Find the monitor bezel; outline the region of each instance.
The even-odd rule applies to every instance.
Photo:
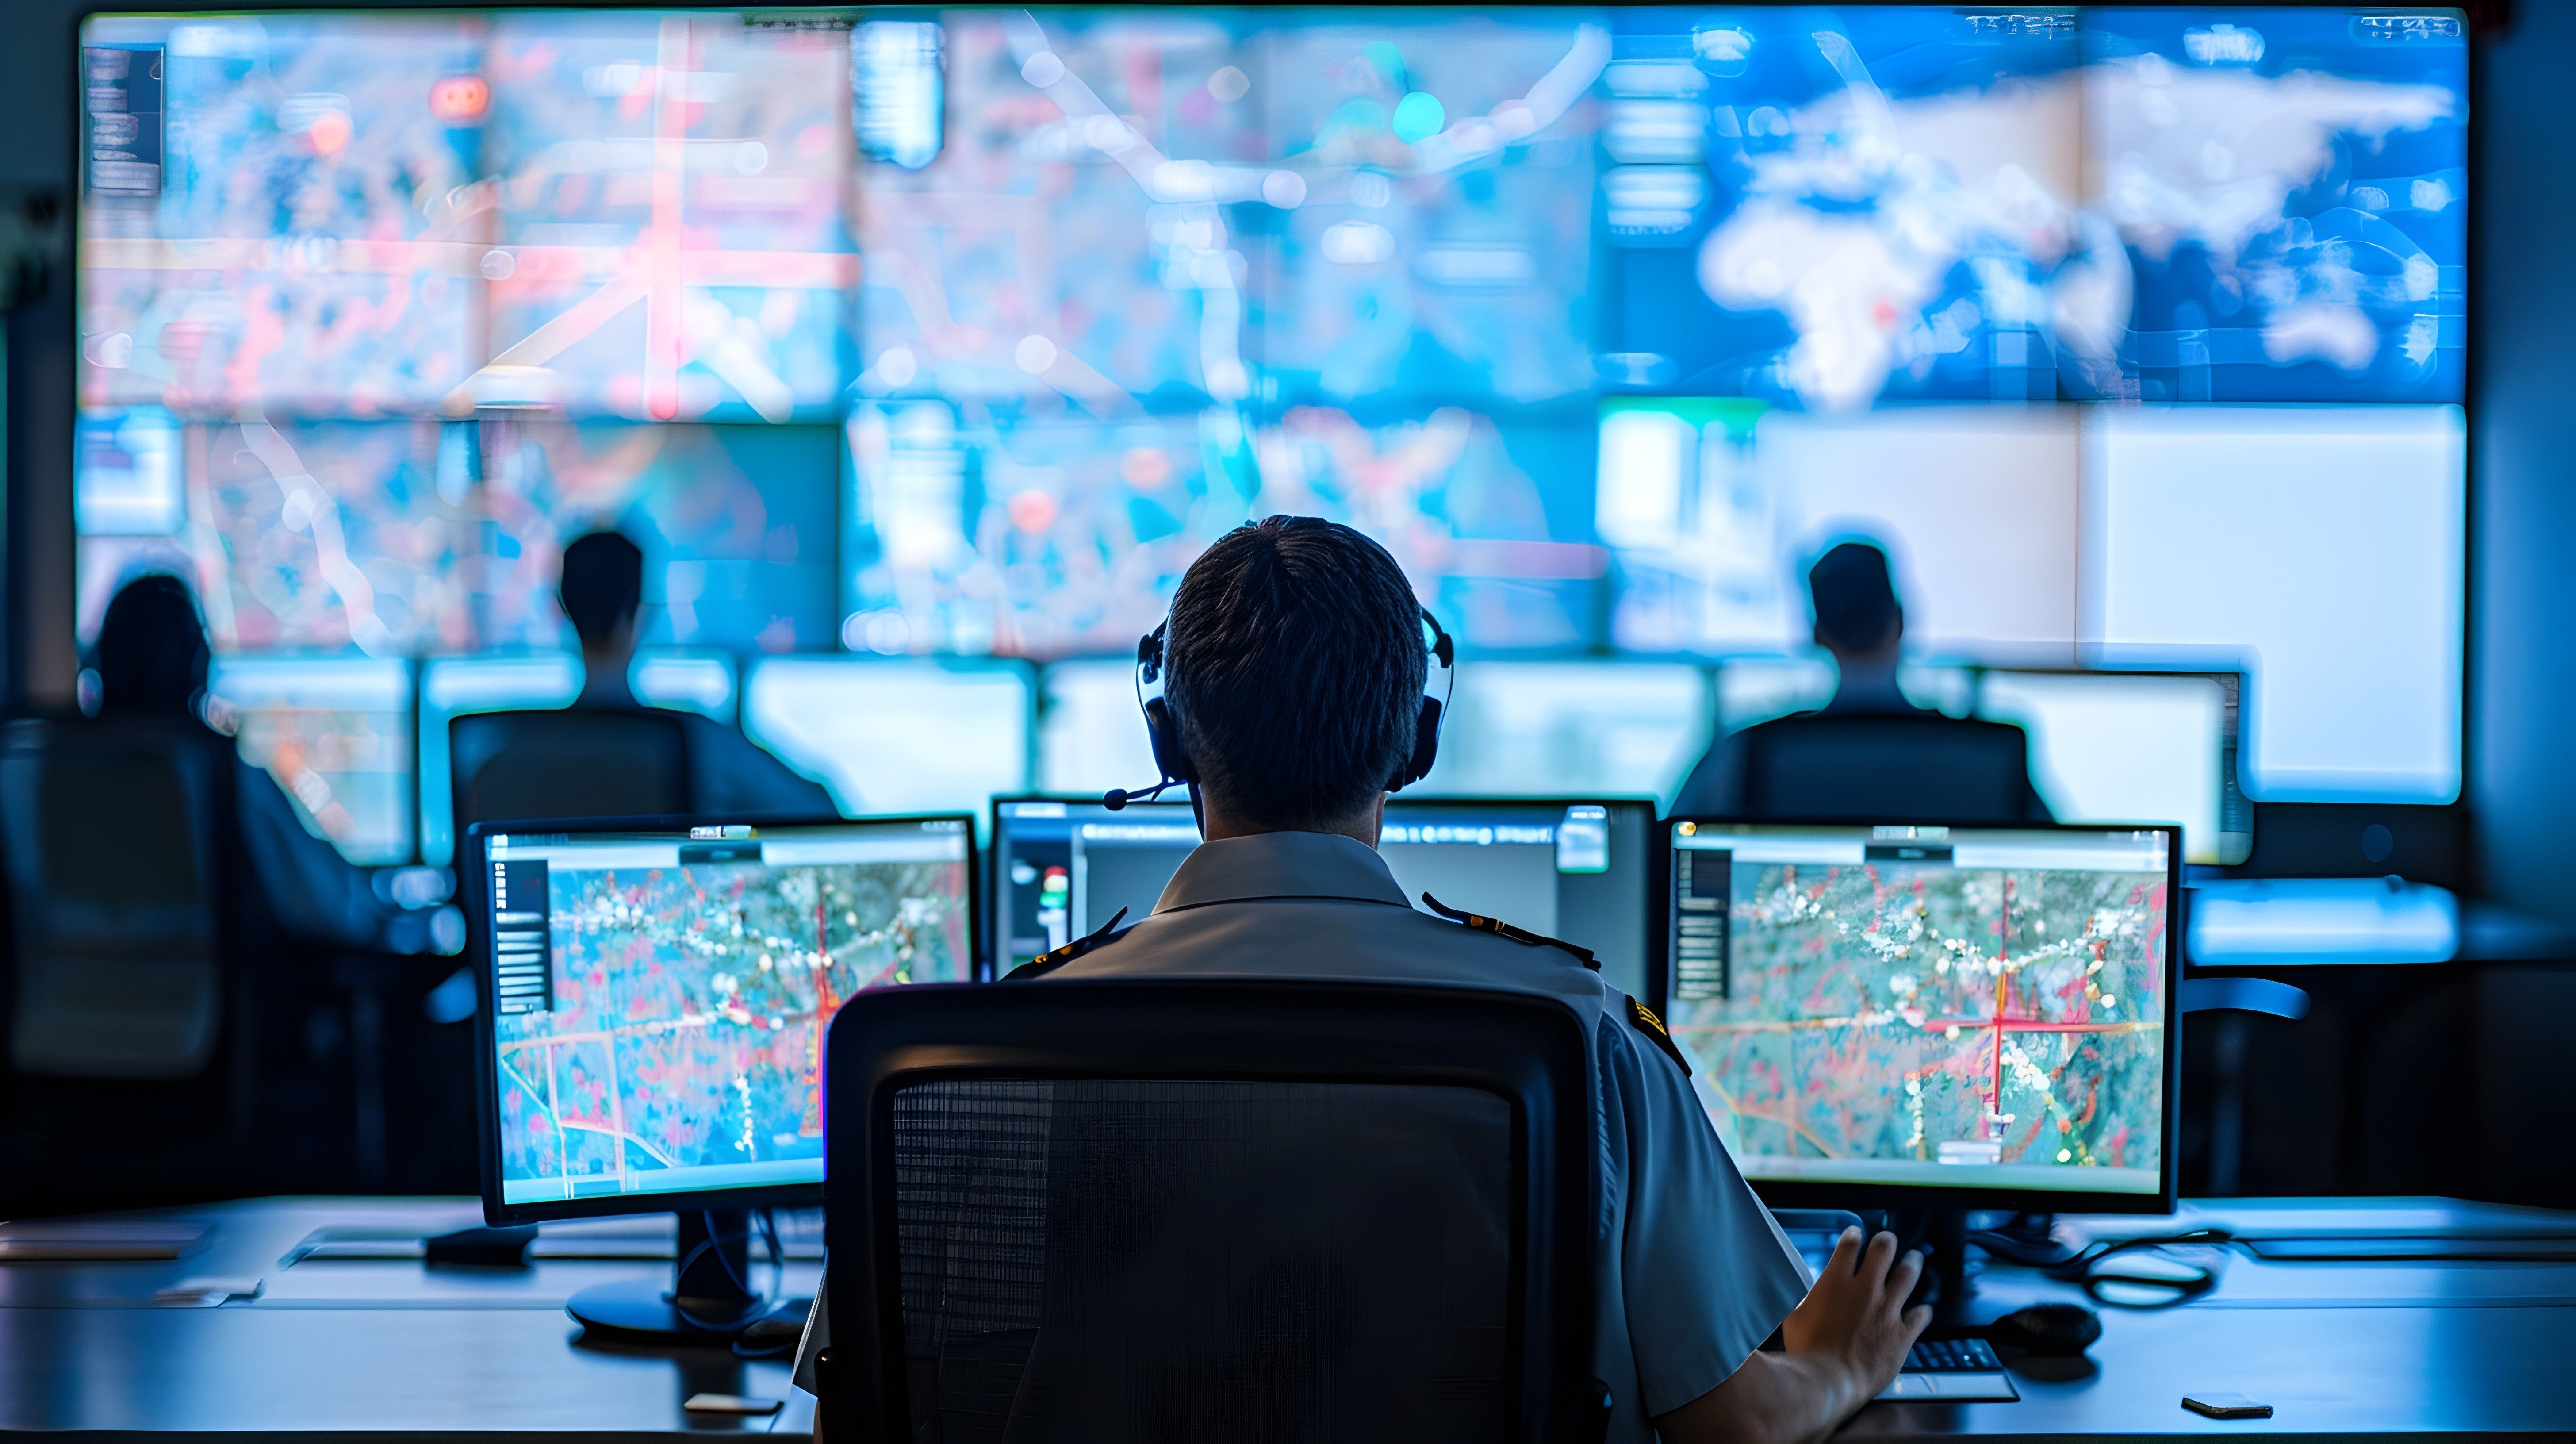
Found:
[[[1666,834],[1660,829],[1660,800],[1650,795],[1633,793],[1488,796],[1408,796],[1390,793],[1385,800],[1388,805],[1536,806],[1569,805],[1631,806],[1645,809],[1649,920],[1642,964],[1647,978],[1654,977],[1656,934],[1653,922],[1662,913],[1660,889],[1666,868],[1657,851]],[[1054,803],[1103,807],[1102,794],[1033,792],[1009,795],[996,794],[989,799],[986,896],[984,982],[1000,977],[1007,950],[1006,892],[1002,869],[1005,806],[1030,803]],[[1160,799],[1134,802],[1130,806],[1187,806],[1186,802]]]
[[[1942,819],[1892,817],[1874,821],[1677,814],[1660,818],[1656,831],[1658,919],[1648,934],[1648,1002],[1659,1017],[1670,1016],[1672,905],[1670,898],[1674,828],[1680,824],[1845,829],[1880,826],[1943,826],[1965,831],[2051,832],[2094,835],[2131,830],[2168,833],[2166,876],[2169,901],[2165,916],[2162,978],[2165,1007],[2158,1187],[2154,1193],[2006,1188],[1989,1186],[1746,1179],[1771,1207],[1885,1208],[1926,1206],[2064,1213],[2171,1215],[2178,1207],[2180,1054],[2183,1013],[2180,1004],[2185,865],[2181,827],[2172,823],[1953,823]]]
[[[496,957],[480,884],[485,875],[487,836],[517,832],[591,833],[684,831],[692,827],[739,825],[782,828],[825,827],[953,821],[960,825],[967,842],[967,933],[971,977],[982,965],[973,957],[981,931],[981,885],[975,856],[974,815],[959,812],[854,816],[765,813],[731,813],[479,821],[459,831],[459,890],[467,918],[468,952],[476,981],[478,1010],[475,1023],[477,1159],[484,1216],[492,1226],[577,1218],[758,1207],[817,1207],[824,1201],[824,1185],[820,1178],[812,1182],[511,1202],[502,1195],[497,1069]]]
[[[2196,865],[2186,860],[2186,866],[2237,867],[2250,859],[2255,837],[2254,801],[2245,784],[2246,742],[2253,677],[2247,665],[2228,666],[2212,660],[2205,663],[2071,665],[2028,663],[1960,664],[1971,676],[1972,694],[1968,719],[2022,725],[2015,720],[1989,715],[1983,708],[1985,682],[1992,676],[2059,676],[2205,679],[2220,685],[2227,696],[2227,716],[2222,725],[2222,757],[2234,759],[2221,765],[2219,816],[2220,862]],[[2225,822],[2230,797],[2244,808],[2244,827],[2230,830]]]
[[[983,865],[989,902],[984,919],[985,934],[981,941],[984,957],[979,981],[997,981],[1016,965],[1008,963],[1008,898],[1003,870],[1005,807],[1018,804],[1039,803],[1104,807],[1101,793],[1028,792],[991,795],[987,804],[986,854]],[[1149,808],[1188,807],[1187,800],[1172,798],[1132,800],[1128,806]]]

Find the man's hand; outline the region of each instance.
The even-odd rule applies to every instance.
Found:
[[[1864,1245],[1859,1229],[1848,1229],[1807,1296],[1781,1326],[1787,1353],[1755,1352],[1718,1388],[1653,1421],[1665,1440],[1680,1444],[1720,1440],[1794,1444],[1823,1439],[1894,1379],[1911,1345],[1930,1320],[1929,1307],[1903,1308],[1921,1270],[1922,1255],[1910,1252],[1898,1259],[1896,1237],[1882,1231]]]
[[[1859,1228],[1846,1229],[1809,1293],[1781,1326],[1788,1354],[1834,1360],[1859,1391],[1849,1406],[1854,1409],[1886,1387],[1900,1369],[1911,1345],[1930,1321],[1930,1307],[1903,1308],[1922,1268],[1922,1254],[1908,1251],[1899,1260],[1895,1235],[1881,1231],[1864,1246]]]

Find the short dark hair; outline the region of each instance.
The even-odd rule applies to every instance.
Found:
[[[166,574],[149,573],[127,582],[109,603],[92,650],[92,665],[99,678],[99,704],[102,714],[185,714],[206,684],[210,657],[206,634],[190,590],[182,580]]]
[[[629,538],[614,530],[600,530],[577,538],[563,549],[559,596],[563,609],[585,646],[602,644],[639,609],[641,601],[644,556],[640,547]]]
[[[1180,740],[1206,788],[1229,813],[1258,828],[1322,831],[1366,808],[1406,764],[1415,746],[1427,665],[1419,604],[1399,565],[1379,544],[1347,526],[1311,517],[1274,516],[1223,536],[1193,563],[1175,593],[1166,640],[1166,696]]]
[[[1844,541],[1825,552],[1810,568],[1807,577],[1816,629],[1835,642],[1856,650],[1871,649],[1894,639],[1902,630],[1902,612],[1893,588],[1887,557],[1877,545],[1860,541]]]

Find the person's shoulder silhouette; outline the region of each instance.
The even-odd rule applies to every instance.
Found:
[[[1951,718],[1910,701],[1898,685],[1904,618],[1884,551],[1869,542],[1847,541],[1828,549],[1807,571],[1815,643],[1833,656],[1839,673],[1834,697],[1820,710],[1770,720],[1718,738],[1686,778],[1673,803],[1674,815],[1838,821],[2048,822],[2051,816],[2029,779],[2026,736],[2009,724]]]
[[[346,861],[334,846],[307,827],[275,777],[243,760],[232,742],[202,721],[211,660],[206,632],[190,590],[176,577],[155,573],[135,578],[120,589],[107,608],[89,660],[98,685],[98,720],[107,726],[151,728],[219,754],[230,785],[218,791],[231,803],[231,824],[269,911],[286,932],[305,941],[343,947],[418,952],[428,947],[428,915],[407,913],[380,900],[365,873]]]
[[[620,532],[602,530],[578,537],[564,549],[558,598],[579,639],[585,670],[584,688],[573,705],[578,710],[613,711],[641,710],[645,704],[635,697],[628,681],[639,637],[644,559],[640,546]],[[738,728],[695,713],[673,712],[687,736],[688,793],[693,811],[833,816],[837,810],[828,792],[747,738]]]

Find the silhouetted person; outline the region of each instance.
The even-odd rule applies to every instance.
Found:
[[[575,710],[633,711],[645,706],[632,693],[629,676],[638,641],[644,558],[638,544],[616,531],[596,531],[577,538],[564,549],[558,598],[579,639],[586,677]],[[774,813],[827,817],[838,813],[825,788],[799,775],[733,727],[694,713],[676,713],[688,731],[689,793],[693,810],[704,812]]]
[[[271,775],[241,759],[231,740],[205,726],[201,713],[211,655],[198,611],[187,587],[175,577],[153,573],[133,579],[111,600],[92,651],[101,719],[160,719],[204,733],[230,755],[239,840],[271,912],[286,933],[306,941],[344,947],[418,954],[429,947],[429,913],[404,911],[378,898],[366,874],[304,825],[287,795]]]
[[[1815,643],[1833,655],[1840,675],[1835,694],[1822,710],[1768,721],[1719,738],[1690,773],[1675,798],[1673,815],[1829,821],[2001,823],[2052,820],[2029,778],[2026,736],[2010,724],[1953,719],[1910,702],[1897,685],[1904,621],[1883,550],[1858,541],[1838,544],[1816,560],[1807,573]]]

